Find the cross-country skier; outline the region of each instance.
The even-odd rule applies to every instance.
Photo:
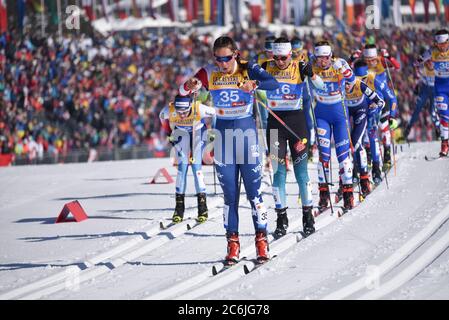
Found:
[[[303,98],[305,90],[304,83],[306,77],[310,77],[317,87],[323,88],[324,84],[321,78],[313,74],[312,65],[292,59],[292,46],[287,38],[282,37],[275,40],[273,44],[273,61],[265,62],[262,66],[265,70],[276,78],[280,85],[277,90],[267,91],[268,106],[281,120],[283,124],[270,113],[268,117],[267,140],[270,146],[270,157],[272,161],[274,173],[273,186],[273,193],[277,215],[277,226],[274,233],[275,237],[280,237],[286,234],[288,223],[285,186],[287,173],[285,160],[287,153],[287,145],[291,151],[295,176],[298,184],[302,202],[303,228],[305,234],[310,235],[315,231],[312,210],[312,195],[310,181],[307,170],[308,133],[303,104]],[[294,131],[296,136],[286,128]]]
[[[311,99],[308,94],[307,90],[303,90],[303,105],[304,113],[306,117],[306,121],[309,132],[308,141],[309,139],[308,152],[308,158],[311,163],[313,159],[313,146],[315,143],[315,135],[313,123],[313,119],[311,113]],[[309,62],[309,54],[307,50],[303,48],[303,44],[302,40],[298,37],[294,37],[291,39],[292,53],[292,59],[298,61],[306,63]]]
[[[440,124],[434,102],[434,94],[435,72],[430,51],[424,51],[423,55],[419,56],[415,64],[416,71],[418,79],[418,83],[415,89],[415,92],[418,96],[416,103],[415,109],[410,120],[405,129],[404,133],[404,137],[406,140],[414,124],[418,119],[420,113],[424,106],[429,102],[430,115],[434,124],[437,138],[440,138]]]
[[[171,133],[168,138],[171,144],[175,147],[178,165],[178,169],[176,183],[176,205],[172,220],[176,224],[183,220],[185,208],[185,193],[187,182],[187,172],[190,164],[194,176],[198,205],[198,222],[203,222],[207,220],[208,214],[206,199],[206,188],[202,172],[202,157],[205,145],[204,132],[206,131],[205,118],[215,118],[215,109],[202,104],[197,101],[193,102],[190,96],[183,96],[177,95],[174,100],[160,112],[160,119],[166,131]]]
[[[387,108],[384,108],[380,116],[380,126],[384,149],[384,167],[384,171],[388,171],[391,167],[391,129],[396,129],[398,124],[396,118],[398,113],[397,102],[397,98],[394,91],[390,86],[390,82],[388,74],[388,70],[392,67],[397,70],[401,67],[399,63],[394,57],[391,57],[386,49],[381,49],[379,54],[375,44],[366,44],[363,51],[363,57],[368,66],[369,70],[376,74],[376,80],[378,80],[381,86],[382,97],[386,103]]]
[[[354,64],[354,72],[356,75],[354,81],[345,81],[345,103],[347,106],[349,111],[349,115],[352,119],[351,141],[353,145],[354,158],[354,168],[357,168],[360,175],[361,196],[366,197],[371,191],[371,186],[369,176],[366,152],[363,144],[363,140],[367,127],[369,110],[372,109],[377,113],[378,108],[382,109],[384,105],[384,101],[380,99],[376,92],[370,89],[367,84],[363,82],[363,72],[361,76],[357,76],[357,72],[363,67],[366,67],[366,63],[359,61]]]
[[[381,93],[381,84],[375,79],[376,75],[372,72],[369,72],[367,64],[362,60],[357,60],[354,64],[354,74],[362,80],[371,90],[377,94],[380,99],[378,103],[374,103],[368,100],[367,129],[365,136],[368,141],[364,148],[368,148],[372,163],[372,178],[375,185],[380,184],[382,180],[380,167],[381,161],[381,157],[378,134],[379,130],[378,124],[381,112],[386,106]]]
[[[223,36],[216,39],[213,46],[213,53],[216,64],[210,64],[200,69],[193,78],[186,81],[180,88],[180,94],[185,95],[190,94],[202,86],[209,91],[217,114],[216,127],[216,137],[214,145],[215,161],[218,177],[224,193],[224,224],[228,243],[227,250],[226,263],[232,264],[239,260],[240,246],[238,228],[239,218],[238,212],[240,191],[239,184],[239,177],[241,175],[252,210],[253,221],[256,234],[255,241],[257,257],[260,262],[269,259],[267,233],[267,212],[261,194],[262,166],[260,162],[260,152],[255,121],[253,115],[254,94],[256,89],[267,90],[276,90],[279,85],[275,79],[257,64],[250,64],[240,59],[235,41],[231,37]]]
[[[353,72],[346,61],[340,58],[333,58],[330,44],[326,41],[321,41],[315,44],[313,64],[313,73],[319,75],[323,80],[325,84],[325,90],[318,89],[314,89],[316,101],[315,113],[317,124],[318,146],[320,153],[320,161],[318,164],[319,188],[320,194],[319,206],[321,210],[329,206],[330,197],[329,186],[326,182],[329,181],[330,142],[332,132],[334,138],[337,156],[340,169],[339,171],[343,186],[344,209],[352,209],[354,205],[352,175],[353,166],[350,157],[350,144],[347,117],[346,119],[347,111],[343,103],[343,80],[350,81],[354,80]]]
[[[449,101],[449,32],[445,29],[441,29],[436,32],[434,36],[434,48],[427,57],[426,61],[431,59],[433,63],[435,72],[435,83],[434,87],[435,97],[435,106],[438,111],[440,119],[440,127],[442,143],[441,144],[440,156],[448,156],[449,150],[449,130],[448,126],[449,120],[449,107],[448,109]]]

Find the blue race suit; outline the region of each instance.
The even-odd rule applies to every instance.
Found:
[[[325,174],[329,182],[329,178],[328,162],[330,161],[331,149],[331,132],[334,138],[337,157],[340,169],[340,177],[343,184],[352,184],[352,162],[349,156],[350,152],[350,138],[348,134],[347,107],[344,105],[342,92],[343,78],[353,82],[354,76],[347,62],[342,59],[336,58],[328,69],[321,69],[314,61],[313,66],[313,72],[322,78],[325,84],[324,90],[319,89],[315,89],[314,92],[316,99],[315,115],[317,124],[317,138],[320,155],[320,160],[324,165],[318,164],[318,173],[319,183],[326,183]],[[322,171],[324,166],[325,172]]]
[[[212,102],[217,114],[216,128],[216,136],[214,147],[215,163],[218,177],[224,193],[224,227],[228,233],[238,232],[239,218],[238,212],[240,191],[239,176],[241,176],[253,212],[252,216],[255,230],[267,232],[267,212],[261,194],[262,166],[260,162],[260,153],[256,125],[253,116],[254,91],[247,92],[240,89],[242,83],[248,80],[255,80],[259,81],[258,89],[265,90],[275,90],[278,86],[277,81],[257,64],[249,64],[242,61],[236,64],[236,71],[230,75],[220,72],[219,68],[213,65],[209,65],[199,70],[195,77],[201,80],[203,86],[210,91]]]

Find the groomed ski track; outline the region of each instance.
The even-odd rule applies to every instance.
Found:
[[[222,205],[221,188],[217,186],[218,195],[211,194],[208,200],[210,220],[200,225],[195,225],[196,203],[190,175],[186,219],[183,223],[164,230],[159,229],[159,222],[169,223],[174,202],[174,184],[147,184],[159,167],[167,167],[173,176],[176,172],[167,159],[44,166],[1,168],[0,177],[7,187],[0,195],[0,216],[2,249],[0,255],[0,299],[388,299],[407,298],[416,299],[437,298],[448,299],[449,268],[447,248],[449,244],[449,160],[426,162],[423,156],[438,154],[438,143],[404,145],[398,150],[396,174],[391,170],[388,177],[389,191],[384,182],[359,206],[340,218],[327,212],[316,219],[317,232],[305,240],[300,238],[301,212],[296,199],[298,189],[290,173],[287,184],[290,226],[288,235],[270,244],[271,255],[278,254],[277,258],[247,275],[242,271],[245,263],[250,270],[253,266],[247,260],[213,277],[211,270],[213,265],[219,266],[225,254],[226,244],[222,223]],[[255,258],[254,236],[249,205],[242,192],[240,214],[242,257]],[[78,199],[91,219],[80,223],[52,224],[64,203]],[[270,208],[269,231],[275,228],[275,217],[268,179],[264,179],[265,200]],[[204,167],[209,193],[213,193],[212,167]],[[316,205],[316,164],[311,164],[309,173],[312,180]],[[337,163],[333,163],[333,181],[337,181]]]

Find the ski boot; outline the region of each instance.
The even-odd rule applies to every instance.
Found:
[[[405,140],[408,140],[408,137],[410,133],[411,129],[411,128],[408,124],[404,131],[404,134],[403,135]]]
[[[358,185],[359,181],[359,173],[358,166],[354,166],[353,171],[353,184],[354,186]]]
[[[383,166],[382,171],[384,172],[388,172],[391,168],[392,164],[391,163],[391,148],[384,145],[384,153]]]
[[[342,182],[340,178],[339,180],[339,188],[338,188],[336,193],[335,196],[335,203],[337,203],[341,201],[343,197],[343,193]]]
[[[175,211],[172,218],[172,222],[174,223],[178,223],[182,221],[184,216],[185,207],[185,203],[184,198],[185,200],[185,195],[176,193],[176,204]]]
[[[439,154],[442,157],[447,157],[449,152],[449,140],[445,139],[447,140],[442,140],[441,146],[441,150]]]
[[[373,181],[376,186],[379,185],[382,181],[380,166],[381,165],[377,162],[373,162],[372,173],[372,175]]]
[[[350,210],[354,207],[354,203],[353,188],[352,184],[347,184],[343,185],[343,202],[344,200],[343,207],[344,211],[346,211]]]
[[[320,211],[322,211],[328,207],[329,205],[330,197],[329,186],[325,183],[319,183],[319,201],[318,206]]]
[[[371,169],[373,164],[372,161],[371,149],[369,145],[367,146],[365,146],[366,153],[367,159],[367,165],[369,169]]]
[[[256,258],[259,263],[262,263],[268,260],[269,260],[269,253],[268,255],[269,250],[268,241],[266,231],[262,230],[260,230],[256,232],[255,240],[256,252]]]
[[[277,223],[276,221],[277,226],[275,230],[273,235],[275,239],[277,239],[285,235],[286,235],[287,230],[288,226],[288,222],[287,211],[286,212],[287,207],[285,208],[279,209],[275,209],[275,210],[277,214]]]
[[[202,223],[206,221],[208,217],[208,210],[206,200],[206,194],[204,193],[199,193],[198,195],[197,193],[198,210],[198,214],[197,221],[200,223]]]
[[[227,265],[232,265],[237,263],[239,259],[240,250],[240,246],[238,232],[232,232],[226,234],[227,240],[227,255],[225,259]]]
[[[312,206],[303,206],[303,215],[302,219],[303,225],[303,231],[306,237],[310,235],[315,232],[314,223],[314,218],[312,212]]]
[[[313,150],[314,146],[313,145],[309,145],[308,150],[308,162],[313,163]]]
[[[366,196],[371,192],[371,182],[370,182],[368,173],[362,173],[360,176],[360,184],[361,190],[360,201],[363,201]]]

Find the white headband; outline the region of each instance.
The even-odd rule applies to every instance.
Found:
[[[314,55],[317,56],[330,56],[332,53],[331,47],[327,45],[321,45],[323,46],[319,46],[315,47],[314,51]]]
[[[278,56],[286,56],[290,54],[292,50],[291,43],[273,43],[272,46],[273,51],[273,55]]]
[[[364,49],[363,51],[363,55],[366,57],[371,58],[376,57],[378,56],[377,49],[378,48],[367,48],[369,49]]]
[[[176,101],[175,104],[178,107],[182,108],[186,108],[190,106],[190,103],[188,101],[182,102],[184,101]]]
[[[449,40],[449,34],[443,34],[439,35],[436,35],[435,38],[436,42],[439,43],[443,43]]]

